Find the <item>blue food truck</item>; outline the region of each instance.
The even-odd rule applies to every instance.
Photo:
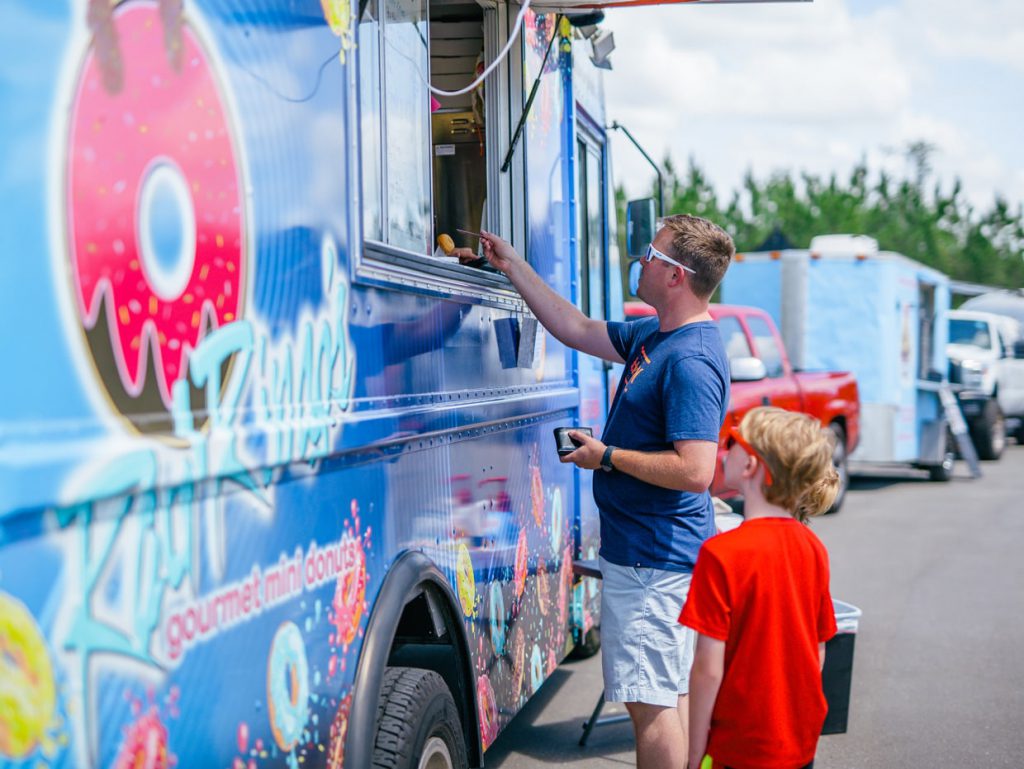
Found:
[[[933,480],[944,481],[951,478],[956,448],[948,417],[941,402],[940,387],[948,371],[946,314],[950,306],[950,281],[944,274],[899,254],[879,250],[877,241],[867,236],[830,235],[813,238],[809,248],[739,254],[722,285],[723,302],[756,306],[769,312],[780,329],[793,365],[804,371],[844,369],[856,374],[861,401],[861,440],[851,456],[851,471],[870,469],[874,465],[911,465],[927,470]]]
[[[0,767],[262,767],[479,766],[489,744],[578,642],[593,651],[598,585],[573,577],[572,561],[596,553],[598,524],[586,474],[557,462],[551,428],[582,423],[601,429],[616,372],[549,339],[504,276],[450,255],[451,247],[478,248],[470,233],[485,228],[511,239],[549,283],[593,318],[622,317],[600,74],[594,40],[583,37],[571,1],[536,10],[503,2],[344,0],[242,3],[222,0],[15,0],[0,9],[5,54],[0,65],[0,194],[4,229],[0,301]]]

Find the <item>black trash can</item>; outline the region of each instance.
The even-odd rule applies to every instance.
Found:
[[[824,692],[828,707],[827,713],[822,730],[823,735],[845,733],[847,729],[853,666],[854,646],[860,618],[862,614],[860,609],[850,604],[833,599],[833,604],[837,626],[837,633],[826,645],[825,661],[822,675]]]

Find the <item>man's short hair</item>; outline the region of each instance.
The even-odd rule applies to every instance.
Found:
[[[723,279],[735,253],[735,247],[732,239],[722,228],[706,219],[688,214],[679,214],[662,218],[661,225],[672,232],[672,256],[697,272],[691,276],[691,288],[698,298],[709,299]]]

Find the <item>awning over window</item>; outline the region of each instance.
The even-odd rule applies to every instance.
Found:
[[[569,12],[618,7],[679,4],[724,4],[778,2],[810,2],[814,0],[537,0],[530,5],[537,13],[548,12]]]

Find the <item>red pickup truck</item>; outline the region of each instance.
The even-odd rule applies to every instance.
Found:
[[[723,464],[725,453],[725,434],[730,425],[738,423],[749,409],[762,405],[770,405],[812,415],[837,435],[834,461],[841,477],[841,490],[830,513],[839,510],[848,487],[849,479],[847,458],[857,446],[859,438],[859,395],[855,376],[847,372],[794,372],[780,335],[771,317],[765,312],[755,308],[730,305],[712,304],[709,311],[719,326],[730,362],[732,378],[730,403],[720,439],[716,474],[711,487],[712,494],[724,498],[735,496],[737,491],[724,487]],[[626,319],[655,314],[653,308],[642,302],[625,302]]]

